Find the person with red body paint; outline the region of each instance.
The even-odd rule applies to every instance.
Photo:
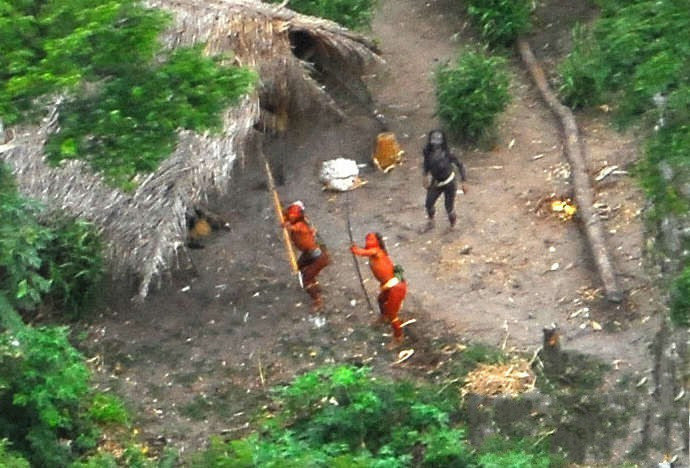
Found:
[[[297,201],[288,206],[284,214],[285,219],[283,226],[289,232],[292,242],[301,253],[297,261],[297,265],[302,276],[303,288],[310,294],[315,309],[320,308],[323,304],[320,287],[317,276],[322,269],[330,263],[330,259],[325,249],[318,241],[315,228],[306,219],[303,202]]]
[[[378,302],[382,319],[390,323],[393,329],[393,339],[389,346],[394,347],[403,342],[403,331],[398,313],[402,307],[407,291],[407,284],[402,275],[402,268],[393,264],[387,252],[382,236],[378,233],[371,232],[366,235],[364,249],[353,244],[350,249],[355,255],[369,258],[369,264],[372,272],[380,284],[380,291],[378,297]]]

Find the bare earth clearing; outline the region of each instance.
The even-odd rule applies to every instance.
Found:
[[[481,342],[530,355],[541,345],[543,327],[555,322],[562,331],[562,348],[598,357],[613,367],[607,378],[611,384],[628,373],[636,383],[655,366],[649,347],[662,322],[661,298],[643,265],[643,197],[630,175],[618,172],[594,183],[616,269],[627,299],[620,305],[609,304],[601,295],[598,279],[576,221],[561,221],[541,201],[569,193],[568,166],[563,157],[559,126],[542,102],[517,58],[511,60],[513,102],[501,118],[499,140],[491,152],[455,150],[469,169],[468,193],[457,198],[458,226],[450,232],[439,200],[436,229],[424,235],[417,232],[425,223],[419,154],[427,131],[439,125],[433,114],[435,102],[431,72],[437,64],[453,58],[472,35],[454,1],[382,0],[371,35],[378,39],[389,70],[369,78],[372,102],[353,89],[335,89],[348,118],[342,121],[317,113],[293,120],[286,136],[265,138],[264,151],[285,183],[278,188],[283,202],[301,199],[329,249],[333,262],[321,275],[327,305],[320,315],[311,314],[308,298],[290,272],[259,156],[251,154],[236,168],[230,194],[210,206],[230,221],[231,231],[214,234],[204,249],[191,252],[197,273],[181,258],[180,267],[140,306],[129,301],[134,292],[124,285],[112,286],[107,305],[88,329],[87,354],[101,356],[95,375],[101,388],[111,388],[131,403],[143,434],[151,445],[170,445],[186,451],[202,447],[212,434],[243,435],[254,407],[267,401],[267,388],[289,381],[295,374],[325,363],[366,363],[383,373],[398,377],[430,374],[441,381],[452,344]],[[385,350],[388,327],[373,327],[348,248],[345,194],[323,192],[317,176],[321,161],[342,156],[370,164],[371,147],[382,126],[373,114],[380,112],[406,152],[404,164],[385,175],[369,166],[361,174],[367,184],[349,194],[355,240],[361,244],[367,231],[379,231],[386,236],[390,255],[405,268],[410,291],[400,316],[414,319],[403,346],[416,352],[406,363],[391,367],[398,353]],[[612,164],[626,171],[638,156],[638,141],[610,130],[603,115],[577,115],[591,175]],[[593,13],[568,2],[551,0],[539,6],[538,34],[528,40],[546,69],[568,48],[569,29],[577,18],[585,20]],[[642,409],[629,428],[630,435],[615,446],[614,461],[642,439]],[[669,448],[660,443],[643,464],[677,448],[681,434],[670,432]],[[641,391],[654,390],[651,376]],[[584,460],[596,460],[599,454],[591,450]],[[361,263],[364,278],[372,277],[365,263]],[[373,299],[376,283],[366,282]]]

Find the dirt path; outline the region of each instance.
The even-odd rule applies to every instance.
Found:
[[[552,195],[568,194],[568,167],[563,158],[558,125],[541,102],[518,61],[511,64],[513,102],[501,120],[499,142],[490,152],[472,151],[461,156],[469,172],[468,193],[458,198],[459,227],[448,231],[440,202],[436,229],[420,236],[418,229],[425,223],[420,172],[420,151],[427,131],[440,125],[434,116],[433,68],[455,56],[470,37],[453,0],[383,0],[373,26],[373,36],[378,39],[389,70],[370,79],[374,108],[342,95],[348,119],[339,122],[325,115],[303,116],[284,137],[266,138],[264,150],[286,181],[279,189],[283,201],[302,200],[330,250],[333,262],[322,274],[327,306],[321,315],[310,314],[307,298],[289,272],[259,157],[250,154],[237,168],[229,196],[210,204],[230,221],[233,230],[210,239],[205,249],[192,252],[196,273],[186,263],[139,307],[131,304],[124,286],[113,293],[109,307],[89,329],[88,350],[102,357],[97,376],[101,384],[129,397],[149,443],[187,449],[202,446],[211,433],[242,434],[247,428],[251,407],[266,399],[265,388],[287,381],[296,373],[323,363],[358,362],[375,366],[381,372],[410,375],[439,364],[432,348],[435,340],[481,342],[530,353],[541,345],[542,328],[554,322],[562,329],[563,347],[600,357],[613,365],[612,382],[627,372],[641,380],[654,366],[647,348],[660,324],[658,295],[642,266],[642,196],[627,173],[612,174],[596,184],[596,192],[627,301],[613,306],[600,297],[599,282],[576,223],[563,221],[538,204]],[[367,231],[383,232],[393,259],[405,266],[410,292],[401,316],[419,320],[410,329],[405,345],[418,351],[404,366],[390,367],[396,356],[383,348],[389,329],[373,327],[348,249],[345,194],[323,192],[317,178],[320,161],[341,156],[369,164],[372,143],[383,127],[373,114],[380,113],[407,153],[404,164],[385,175],[368,166],[361,175],[368,183],[350,194],[354,239],[361,244]],[[637,157],[635,140],[608,130],[602,116],[579,116],[591,174],[615,164],[624,172]],[[532,40],[536,50],[545,51],[545,44],[568,33],[550,28]],[[375,282],[367,281],[371,297],[375,297]]]

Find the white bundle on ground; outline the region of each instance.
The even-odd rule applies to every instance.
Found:
[[[356,161],[344,158],[338,158],[336,159],[324,161],[321,168],[319,178],[321,182],[325,185],[325,189],[339,191],[346,191],[351,190],[361,185],[358,175],[359,171]]]

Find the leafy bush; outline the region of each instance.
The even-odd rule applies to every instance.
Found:
[[[572,108],[579,108],[596,105],[601,103],[603,93],[606,86],[609,69],[600,66],[596,48],[593,43],[588,37],[588,31],[581,25],[576,25],[573,31],[573,48],[566,60],[559,66],[559,72],[561,76],[558,91],[562,101]]]
[[[221,66],[221,59],[205,58],[200,47],[178,49],[169,54],[164,52],[156,37],[170,22],[167,14],[139,6],[134,0],[79,0],[71,2],[17,2],[5,5],[0,25],[0,49],[4,51],[0,61],[0,114],[8,125],[36,116],[36,101],[49,94],[66,93],[67,98],[60,107],[60,131],[49,138],[46,148],[50,162],[58,163],[66,158],[86,160],[94,169],[103,173],[108,181],[124,189],[134,189],[137,174],[152,172],[174,149],[179,128],[201,131],[218,129],[221,124],[220,112],[247,92],[254,82],[254,74],[243,68]]]
[[[637,166],[637,173],[648,198],[653,202],[653,209],[647,213],[652,221],[659,221],[667,214],[678,214],[687,213],[690,208],[690,201],[683,193],[683,186],[690,182],[690,161],[687,157],[687,152],[690,147],[690,120],[687,124],[664,128],[649,138],[646,144],[645,158]]]
[[[276,414],[269,414],[261,433],[252,435],[244,439],[225,443],[215,438],[209,450],[196,455],[193,466],[362,466],[467,466],[472,458],[464,439],[464,430],[450,427],[451,402],[438,401],[434,391],[416,387],[410,384],[378,380],[369,375],[370,369],[342,366],[313,371],[296,378],[291,385],[277,389],[275,393],[275,405],[282,409]]]
[[[522,33],[528,31],[530,27],[531,2],[527,0],[469,0],[468,5],[468,12],[473,22],[478,25],[483,39],[491,46],[508,46]]]
[[[30,468],[29,462],[26,459],[15,453],[14,453],[7,448],[8,443],[7,439],[0,439],[0,466],[7,468]]]
[[[487,438],[479,449],[478,464],[481,468],[501,468],[505,467],[518,468],[548,468],[552,466],[567,466],[560,455],[548,455],[548,439],[544,438],[535,439],[532,435],[515,439],[496,434]]]
[[[506,467],[517,468],[549,468],[551,464],[550,458],[545,454],[537,455],[528,453],[521,451],[509,451],[501,453],[491,453],[485,454],[479,457],[479,463],[482,468],[502,468]]]
[[[146,447],[131,441],[118,441],[118,443],[123,444],[123,448],[118,448],[111,453],[101,451],[81,458],[70,465],[70,468],[116,468],[120,467],[143,468],[171,468],[181,466],[177,462],[179,457],[178,453],[171,449],[167,449],[158,457],[151,456]]]
[[[69,468],[118,468],[118,464],[117,459],[113,454],[107,453],[97,453],[93,455],[82,460],[78,460],[71,464]],[[137,468],[143,468],[142,466]]]
[[[129,423],[129,416],[122,401],[118,398],[108,394],[98,393],[93,397],[89,411],[90,420],[100,423],[113,423],[127,426]]]
[[[104,271],[101,241],[92,225],[84,221],[58,217],[49,227],[39,221],[41,210],[39,205],[18,195],[8,168],[0,163],[0,212],[3,222],[0,226],[0,294],[4,294],[13,307],[22,310],[32,310],[48,297],[53,305],[72,318],[80,316],[92,302]]]
[[[94,226],[86,221],[61,217],[51,223],[50,227],[53,235],[52,239],[41,254],[46,260],[43,275],[49,279],[51,284],[47,298],[61,312],[71,318],[79,318],[93,303],[99,291],[105,269],[102,242]]]
[[[83,417],[82,401],[88,396],[89,388],[88,384],[89,374],[81,354],[69,344],[66,328],[33,328],[28,326],[16,331],[0,333],[0,438],[7,438],[13,443],[13,447],[36,466],[65,466],[72,457],[72,452],[92,448],[95,444],[95,429]],[[71,445],[62,443],[61,439],[71,441]]]
[[[590,29],[576,28],[574,49],[560,69],[562,77],[561,98],[570,106],[596,104],[607,100],[620,103],[617,110],[624,121],[653,108],[652,98],[656,93],[672,94],[679,83],[688,81],[687,67],[690,54],[688,48],[687,33],[690,23],[685,2],[675,0],[660,2],[649,0],[630,2],[615,0],[600,0],[601,16]],[[621,98],[613,97],[610,93],[621,93]]]
[[[683,271],[673,282],[670,291],[670,311],[671,319],[675,325],[686,327],[690,326],[690,265],[683,270]]]
[[[289,8],[297,12],[307,15],[325,18],[336,22],[350,29],[359,29],[366,28],[370,26],[377,0],[291,0],[288,5]],[[269,0],[273,3],[281,3],[282,0]]]
[[[436,94],[439,117],[451,133],[468,140],[481,142],[490,139],[495,131],[495,125],[498,114],[505,109],[510,100],[508,75],[504,68],[505,60],[499,57],[488,56],[482,52],[469,50],[462,54],[454,65],[443,65],[436,71]]]
[[[20,196],[16,191],[10,171],[4,164],[0,164],[0,217],[3,221],[0,225],[0,294],[4,295],[14,308],[32,310],[40,303],[42,294],[48,292],[51,285],[50,280],[41,275],[40,270],[44,263],[42,254],[53,239],[53,235],[49,229],[41,225],[37,220],[39,209],[38,205]]]

